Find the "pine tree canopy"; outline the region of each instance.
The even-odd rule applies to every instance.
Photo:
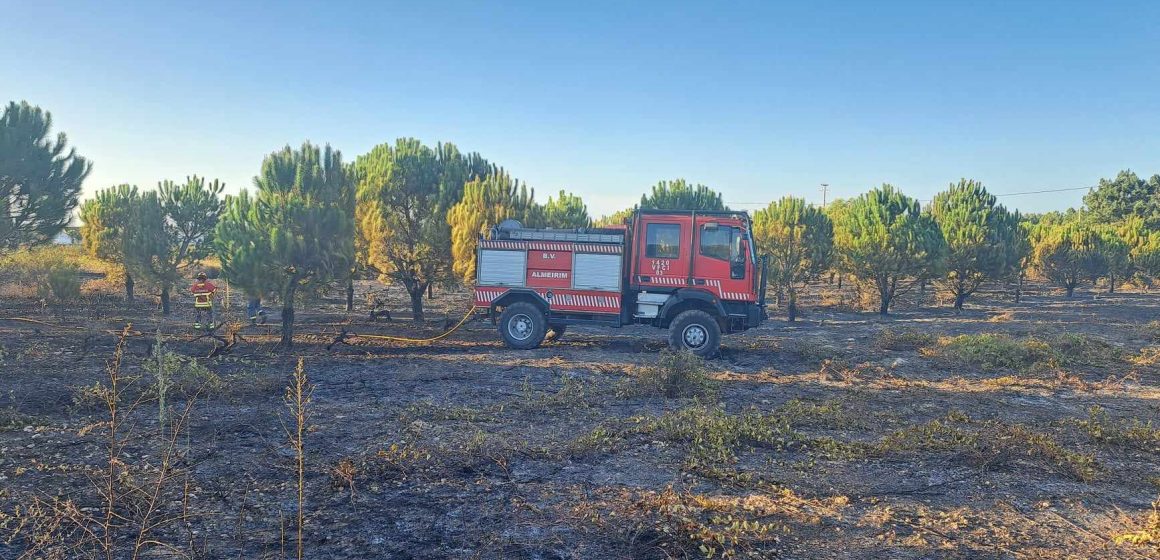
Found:
[[[556,197],[550,197],[543,207],[543,219],[545,227],[560,229],[573,229],[590,227],[592,222],[582,198],[561,189]]]
[[[930,207],[930,213],[940,228],[947,245],[946,272],[943,282],[954,297],[956,310],[961,308],[965,299],[976,291],[984,281],[1004,278],[1018,265],[1018,237],[1021,233],[1017,217],[1008,212],[982,184],[973,180],[962,179],[934,197]]]
[[[1034,249],[1035,261],[1041,273],[1049,280],[1065,289],[1069,297],[1073,294],[1074,290],[1084,282],[1103,276],[1107,269],[1107,264],[1100,252],[1100,235],[1091,225],[1081,222],[1070,222],[1056,225],[1050,225],[1040,232]]]
[[[679,178],[669,181],[661,181],[652,187],[651,192],[642,196],[638,207],[642,209],[719,211],[728,210],[723,201],[722,195],[709,187],[701,184],[691,185],[685,179]]]
[[[316,287],[338,279],[348,279],[354,263],[354,190],[350,167],[343,164],[341,153],[328,145],[321,148],[306,141],[298,150],[288,146],[264,158],[259,175],[254,180],[255,192],[253,196],[244,193],[230,198],[223,218],[216,229],[217,246],[225,275],[253,297],[272,291],[282,302],[282,345],[292,345],[295,298],[300,289]]]
[[[769,256],[769,282],[788,293],[790,321],[796,317],[796,297],[798,286],[815,279],[832,265],[834,253],[834,230],[832,220],[820,209],[806,203],[803,198],[785,197],[755,213],[753,221],[753,235],[759,254]]]
[[[0,116],[0,252],[50,241],[68,225],[84,181],[91,169],[91,164],[69,147],[64,132],[51,137],[52,115],[25,102],[18,103],[12,102],[7,105]]]
[[[189,269],[210,254],[213,246],[213,235],[223,208],[220,197],[224,185],[218,181],[207,182],[203,177],[191,176],[181,185],[167,180],[159,184],[158,190],[144,193],[133,207],[124,242],[124,256],[127,267],[133,274],[157,284],[161,288],[163,311],[168,312],[168,297],[173,286],[186,277],[191,275]]]
[[[449,282],[454,279],[452,251],[452,228],[448,221],[450,209],[464,197],[465,185],[498,172],[477,154],[462,155],[452,144],[440,144],[435,151],[412,138],[399,138],[394,145],[381,144],[356,160],[355,165],[358,174],[357,215],[360,259],[389,279],[402,284],[411,297],[413,315],[416,322],[423,319],[422,295],[432,284]]]
[[[1096,187],[1084,196],[1084,207],[1095,219],[1104,223],[1118,222],[1133,217],[1141,218],[1147,227],[1154,229],[1160,228],[1160,175],[1154,175],[1145,181],[1129,170],[1122,170],[1113,180],[1101,179]]]
[[[941,273],[946,251],[946,243],[938,226],[928,213],[922,212],[918,201],[903,194],[892,186],[885,184],[852,200],[848,207],[844,208],[835,224],[835,247],[843,254],[842,262],[846,269],[858,279],[873,285],[880,294],[880,313],[887,313],[892,300],[898,291],[923,278],[933,278]]]

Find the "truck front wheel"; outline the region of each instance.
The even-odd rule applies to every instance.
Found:
[[[506,307],[501,314],[498,329],[506,345],[511,348],[524,350],[538,347],[544,339],[547,330],[545,316],[539,308],[529,303],[519,302]]]
[[[718,322],[708,313],[698,310],[687,310],[679,314],[670,324],[669,342],[671,347],[677,350],[686,351],[704,358],[712,357],[719,351],[721,332]]]

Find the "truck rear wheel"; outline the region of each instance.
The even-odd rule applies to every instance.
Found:
[[[539,308],[529,303],[519,302],[506,307],[500,317],[498,328],[502,338],[507,346],[516,349],[530,349],[538,347],[544,339],[547,330],[545,316]]]
[[[712,357],[719,351],[721,332],[718,322],[708,313],[698,310],[687,310],[679,314],[670,324],[669,342],[671,347],[677,350],[689,352],[704,358]]]

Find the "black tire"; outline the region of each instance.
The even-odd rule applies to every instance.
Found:
[[[555,342],[559,340],[562,335],[566,332],[566,326],[562,325],[558,325],[556,326],[550,326],[546,334],[545,339],[546,342]]]
[[[498,328],[501,336],[508,347],[523,350],[537,348],[543,341],[547,333],[546,319],[543,312],[536,306],[530,303],[518,302],[506,307],[500,317]]]
[[[721,333],[720,326],[715,318],[703,311],[697,310],[688,310],[680,313],[670,324],[669,343],[673,349],[692,353],[703,358],[713,357],[718,353],[720,346]]]

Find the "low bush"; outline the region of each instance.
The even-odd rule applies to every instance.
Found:
[[[961,335],[942,339],[934,353],[948,359],[981,367],[985,369],[1001,369],[1021,371],[1076,365],[1100,366],[1123,357],[1120,349],[1101,339],[1089,336],[1067,333],[1048,338],[1028,337],[1018,339],[1004,334],[983,333]]]
[[[690,353],[666,350],[661,353],[656,364],[643,370],[634,380],[628,394],[658,394],[668,398],[697,397],[712,394],[714,387],[703,359]]]
[[[691,444],[686,467],[694,469],[708,465],[729,464],[736,461],[738,452],[747,447],[761,446],[781,448],[798,439],[799,435],[792,428],[786,418],[776,415],[763,415],[752,409],[732,416],[720,408],[697,405],[685,408],[642,423],[638,431],[671,442],[682,442]]]
[[[65,246],[48,246],[13,253],[0,259],[0,285],[4,286],[6,292],[15,295],[59,302],[71,302],[80,298],[83,281],[81,276],[83,272],[103,273],[105,266],[101,263],[85,255],[79,247]]]
[[[62,263],[50,267],[45,270],[43,278],[38,286],[42,299],[51,299],[58,302],[73,302],[80,298],[81,290],[80,268],[73,263]]]
[[[909,351],[931,346],[938,342],[938,337],[933,334],[910,329],[895,329],[887,328],[879,332],[876,345],[880,350]]]

